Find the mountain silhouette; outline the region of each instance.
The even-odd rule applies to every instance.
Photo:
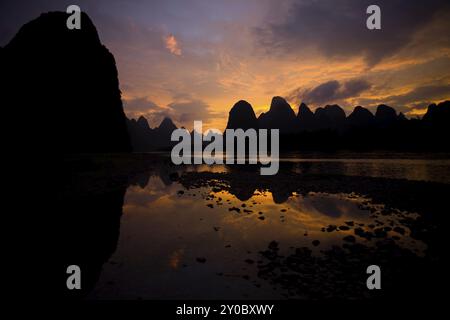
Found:
[[[151,131],[152,130],[149,125],[147,120],[144,116],[140,116],[136,122],[136,124],[144,130],[149,131]],[[134,118],[133,120],[135,121]]]
[[[314,114],[305,103],[301,103],[299,107],[299,110],[297,116],[299,126],[300,130],[305,131],[310,131],[315,129],[317,125],[316,122],[315,116]]]
[[[164,150],[170,148],[173,144],[171,137],[172,132],[177,128],[171,119],[167,117],[163,119],[159,126],[153,129],[149,125],[147,120],[144,116],[140,116],[137,121],[134,119],[127,119],[127,126],[130,134],[133,151],[138,152],[142,152],[160,150]]]
[[[294,112],[291,107],[284,98],[277,96],[272,99],[269,111],[260,115],[258,119],[259,125],[260,128],[271,129],[279,129],[281,134],[289,134],[298,131],[298,123],[297,118]]]
[[[150,151],[153,147],[152,146],[153,130],[149,127],[148,122],[146,118],[141,115],[138,120],[132,119],[131,120],[127,118],[127,126],[130,137],[132,148],[133,151],[138,152]]]
[[[370,150],[377,149],[419,150],[449,150],[450,146],[438,139],[448,134],[450,119],[450,101],[430,105],[422,120],[416,119],[407,119],[403,113],[397,113],[395,109],[389,106],[382,104],[378,106],[375,115],[367,109],[361,106],[355,107],[351,114],[347,117],[343,109],[335,104],[317,108],[313,113],[304,102],[299,107],[299,112],[293,121],[293,112],[289,105],[283,98],[274,97],[269,111],[260,115],[258,119],[258,125],[250,126],[254,122],[252,106],[240,100],[230,111],[227,128],[236,127],[251,128],[281,129],[280,148],[286,150],[311,149],[316,150],[345,148]]]
[[[407,119],[405,115],[401,112],[400,112],[397,117],[397,120],[402,121],[407,121]]]
[[[438,104],[433,104],[429,105],[427,111],[423,117],[422,121],[423,123],[423,129],[420,133],[420,137],[423,141],[423,143],[429,145],[433,146],[442,144],[447,146],[447,149],[450,149],[449,145],[450,145],[447,141],[450,131],[450,101],[445,101]]]
[[[378,125],[379,125],[383,127],[393,125],[398,119],[398,117],[396,111],[392,107],[382,104],[377,107],[377,109],[375,115],[375,119]]]
[[[319,129],[341,129],[345,123],[346,117],[344,110],[340,106],[336,105],[327,105],[323,108],[320,107],[316,109],[315,114],[316,122]]]
[[[439,105],[433,104],[429,105],[427,111],[423,117],[423,122],[428,125],[433,125],[440,128],[449,125],[450,117],[450,101],[445,101],[438,104]]]
[[[395,109],[383,104],[378,106],[375,115],[367,109],[357,105],[347,118],[343,109],[337,105],[329,105],[319,108],[313,113],[305,103],[300,104],[297,117],[286,101],[279,97],[274,97],[269,111],[261,114],[257,119],[251,104],[243,100],[238,101],[230,110],[226,129],[280,129],[280,150],[297,150],[306,149],[310,150],[349,149],[362,149],[366,150],[383,149],[408,150],[429,150],[448,151],[450,147],[440,138],[448,134],[450,119],[450,101],[430,105],[427,112],[422,119],[407,119],[403,113],[397,113]],[[177,128],[169,118],[165,118],[158,127],[151,129],[146,119],[142,116],[137,120],[127,120],[134,151],[142,152],[156,150],[166,150],[176,143],[170,141],[171,132]],[[227,138],[225,134],[224,144]],[[204,142],[203,146],[209,144]]]
[[[171,142],[171,136],[173,131],[177,129],[176,125],[173,122],[170,118],[166,117],[165,117],[157,128],[154,129],[154,145],[155,145],[157,149],[167,149],[177,143]]]
[[[356,106],[353,111],[347,118],[347,125],[351,127],[369,127],[374,125],[375,121],[375,117],[369,110],[365,108],[360,106]]]
[[[258,129],[258,121],[252,107],[248,102],[244,100],[240,100],[230,109],[228,121],[226,128],[229,129],[236,129],[240,128],[246,130],[250,128]]]
[[[131,148],[119,87],[118,75],[114,57],[100,41],[96,28],[85,12],[81,14],[81,30],[69,30],[66,26],[66,21],[69,15],[63,12],[49,12],[41,15],[36,19],[24,25],[10,42],[2,49],[0,65],[2,70],[0,83],[3,90],[2,104],[14,118],[26,114],[24,127],[28,132],[26,145],[46,147],[52,150],[61,150],[66,153],[129,152]]]
[[[21,119],[20,140],[16,144],[22,148],[26,146],[38,149],[60,150],[65,153],[127,152],[132,151],[144,151],[167,148],[173,145],[169,138],[176,127],[172,120],[165,118],[158,127],[151,129],[145,117],[128,120],[124,114],[119,86],[118,74],[114,57],[101,42],[95,26],[86,13],[81,13],[81,30],[69,30],[66,25],[68,14],[64,12],[48,12],[24,25],[9,43],[0,50],[0,86],[3,92],[1,101],[6,119]],[[317,108],[314,113],[302,102],[296,115],[287,101],[281,97],[277,96],[272,99],[269,110],[257,118],[251,105],[243,100],[238,101],[230,111],[226,128],[254,128],[279,129],[283,145],[296,149],[305,146],[320,149],[330,146],[334,148],[361,146],[369,148],[417,148],[446,150],[450,148],[445,139],[448,134],[450,117],[450,100],[430,105],[422,119],[407,119],[403,113],[399,113],[392,107],[382,104],[378,106],[374,115],[368,110],[358,105],[347,118],[343,109],[335,104]]]
[[[168,138],[169,142],[172,132],[178,128],[176,126],[170,118],[166,117],[165,117],[162,121],[160,125],[154,130],[156,135],[160,138],[165,139],[163,138]]]

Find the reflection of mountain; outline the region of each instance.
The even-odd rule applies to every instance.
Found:
[[[205,185],[225,190],[234,195],[239,199],[244,201],[250,199],[252,194],[257,190],[266,190],[272,193],[274,202],[279,203],[286,201],[291,194],[295,192],[306,195],[310,192],[322,192],[331,194],[350,193],[356,192],[367,196],[372,199],[374,203],[381,203],[404,210],[413,212],[418,211],[427,213],[434,212],[438,213],[445,204],[445,194],[449,192],[449,185],[441,183],[417,181],[411,181],[403,179],[393,179],[357,176],[309,174],[297,174],[292,171],[294,164],[282,163],[279,174],[272,176],[260,176],[258,170],[251,170],[246,167],[230,166],[230,173],[196,172],[187,172],[180,176],[179,182],[186,188],[197,188]],[[425,214],[423,218],[434,218],[429,214]],[[416,198],[411,196],[405,197],[405,195],[421,195]],[[385,188],[389,188],[389,192],[384,192]]]
[[[66,26],[67,14],[62,12],[52,12],[44,14],[23,26],[17,34],[2,50],[0,61],[0,83],[2,90],[2,105],[13,118],[22,118],[21,130],[27,130],[26,140],[20,147],[43,147],[48,145],[51,150],[61,150],[68,153],[85,152],[117,152],[130,151],[130,144],[122,105],[117,72],[114,57],[100,41],[97,31],[89,17],[82,12],[81,20],[83,27],[79,30],[69,30]]]
[[[69,292],[61,287],[61,292],[66,296],[87,294],[97,281],[103,265],[109,260],[117,245],[122,209],[126,188],[132,184],[145,189],[150,180],[151,188],[159,191],[172,184],[170,191],[174,194],[181,188],[172,182],[180,183],[189,190],[206,186],[227,191],[234,195],[241,201],[249,200],[256,191],[267,191],[272,193],[273,203],[285,203],[294,192],[306,195],[310,192],[322,192],[331,194],[352,193],[363,194],[377,203],[407,211],[421,213],[420,220],[408,221],[404,222],[415,226],[417,240],[425,238],[434,243],[444,243],[440,238],[442,234],[430,228],[422,228],[421,222],[428,226],[427,218],[434,223],[436,219],[446,220],[445,215],[439,214],[449,191],[448,185],[444,184],[368,177],[310,174],[298,174],[293,172],[295,164],[282,162],[278,176],[261,176],[256,166],[229,166],[226,173],[198,172],[183,172],[186,167],[173,166],[162,156],[158,158],[146,156],[142,167],[140,163],[144,157],[133,157],[137,163],[118,164],[108,158],[107,163],[84,160],[75,162],[64,195],[64,212],[70,222],[64,229],[63,241],[68,244],[62,254],[64,266],[70,264],[80,264],[83,274],[82,292]],[[334,208],[332,203],[322,202],[313,206],[323,209],[323,213],[336,216],[342,208]],[[139,192],[143,205],[149,206],[151,196]],[[148,177],[158,175],[158,183]],[[205,201],[198,196],[194,201]],[[65,283],[65,273],[61,282]]]
[[[66,160],[66,172],[70,174],[70,180],[66,181],[62,204],[62,208],[64,215],[63,220],[67,222],[59,232],[62,237],[56,241],[64,244],[64,250],[58,253],[61,265],[59,269],[61,271],[57,286],[58,290],[54,294],[69,298],[81,298],[86,296],[94,287],[100,275],[103,266],[116,250],[120,232],[120,223],[126,190],[131,185],[138,185],[142,188],[146,187],[153,172],[150,167],[154,165],[153,161],[148,162],[134,162],[131,166],[125,165],[118,160],[77,156]],[[72,264],[80,266],[82,274],[81,281],[81,290],[68,291],[65,285],[66,277],[65,268]],[[158,162],[158,166],[162,172],[161,176],[168,180],[172,178],[164,169],[164,165]]]
[[[63,266],[66,266],[74,264],[79,266],[82,272],[81,292],[76,290],[69,291],[62,287],[62,291],[65,296],[83,296],[90,292],[99,278],[103,264],[107,262],[116,249],[119,236],[120,226],[120,222],[124,197],[127,186],[126,180],[119,182],[119,186],[108,191],[103,190],[99,193],[92,193],[80,195],[66,195],[64,212],[65,218],[71,223],[64,229],[64,241]],[[62,278],[60,283],[64,284],[65,282]]]

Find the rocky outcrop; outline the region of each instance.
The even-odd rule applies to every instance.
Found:
[[[96,28],[88,16],[82,12],[81,19],[82,29],[69,30],[66,26],[67,14],[63,12],[52,12],[44,14],[23,26],[12,40],[3,48],[0,58],[0,83],[3,93],[1,105],[12,119],[27,115],[22,127],[25,132],[22,147],[31,146],[42,150],[47,149],[68,153],[127,152],[131,149],[121,98],[117,70],[114,57],[100,41]]]

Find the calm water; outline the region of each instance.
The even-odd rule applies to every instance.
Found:
[[[348,154],[339,154],[340,158],[333,158],[332,155],[320,154],[301,154],[303,155],[289,154],[280,158],[280,164],[288,167],[288,170],[298,173],[319,174],[333,174],[355,176],[362,176],[427,181],[450,183],[450,155],[443,154],[431,155],[427,158],[422,158],[414,154],[363,154],[364,158],[359,154],[350,153]],[[205,165],[195,165],[186,170],[199,171],[227,172],[235,166],[216,165],[212,167]]]
[[[373,203],[371,199],[358,193],[341,193],[309,192],[301,194],[294,192],[281,201],[274,201],[274,195],[268,190],[255,190],[248,200],[243,201],[230,191],[217,189],[211,185],[185,187],[178,181],[171,181],[164,172],[149,172],[138,178],[136,184],[129,186],[126,192],[117,249],[105,265],[96,286],[88,298],[95,299],[238,299],[283,298],[287,293],[279,286],[261,276],[261,266],[265,261],[261,253],[271,242],[279,245],[279,256],[290,256],[296,248],[309,247],[313,256],[322,256],[323,252],[346,243],[363,245],[370,248],[378,244],[370,237],[364,236],[365,231],[380,238],[395,241],[395,245],[421,258],[428,246],[411,236],[407,222],[416,219],[419,214],[385,207],[383,203]],[[294,173],[343,174],[353,176],[366,176],[450,183],[450,161],[446,159],[298,159],[286,158],[281,161],[286,164],[282,169]],[[196,171],[229,172],[231,168],[224,166],[192,166],[178,169],[179,173]],[[390,214],[381,214],[387,210]]]

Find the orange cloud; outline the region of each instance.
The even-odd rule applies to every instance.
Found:
[[[177,40],[173,34],[171,34],[165,38],[165,40],[166,48],[173,54],[179,56],[183,53],[182,52],[180,48]]]

